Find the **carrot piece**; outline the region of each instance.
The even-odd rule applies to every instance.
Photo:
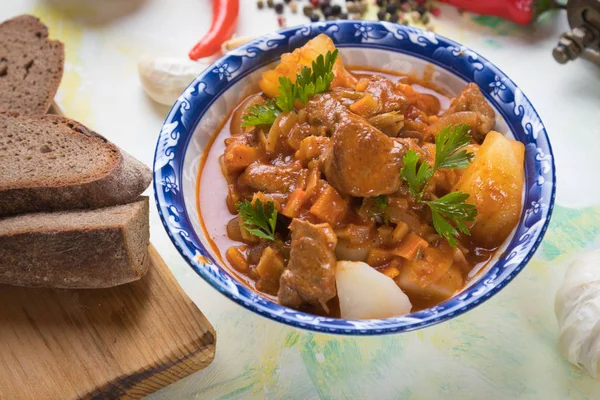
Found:
[[[234,269],[235,269],[239,272],[243,273],[247,273],[249,269],[249,265],[242,251],[239,247],[231,246],[226,252],[226,257]],[[246,246],[241,246],[242,248],[246,248]]]
[[[429,245],[427,241],[414,233],[409,233],[402,241],[399,246],[398,246],[393,250],[393,254],[397,255],[408,260],[415,260],[418,254],[423,252]]]
[[[306,198],[306,191],[299,189],[297,189],[292,192],[288,198],[288,200],[281,213],[289,218],[293,218],[297,217],[304,202]]]
[[[328,185],[319,196],[310,209],[310,213],[334,226],[345,216],[348,210],[348,204],[346,200],[342,198],[336,190],[331,186]]]
[[[258,289],[267,293],[275,295],[278,291],[280,278],[285,268],[284,262],[281,256],[270,247],[266,247],[264,250],[256,267],[256,273],[260,276],[257,285]]]
[[[261,155],[260,149],[240,143],[233,143],[226,147],[224,153],[224,163],[227,173],[230,174],[242,171],[252,163],[260,159]]]
[[[350,105],[350,110],[359,115],[366,116],[377,112],[378,108],[378,104],[374,98],[370,94],[366,94],[364,97]]]

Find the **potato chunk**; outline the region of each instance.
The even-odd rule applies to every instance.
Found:
[[[328,51],[334,52],[335,48],[333,41],[326,34],[321,34],[291,53],[286,53],[281,56],[281,61],[275,69],[264,72],[259,84],[262,91],[269,97],[273,98],[279,94],[279,77],[287,77],[294,83],[296,79],[296,74],[300,72],[303,66],[311,66],[313,61],[321,54],[325,56]],[[340,55],[338,57],[333,68],[334,78],[331,87],[343,86],[348,87],[352,87],[356,84],[356,80],[344,67]]]
[[[522,194],[524,183],[524,153],[525,149],[522,143],[506,138],[498,132],[491,131],[487,135],[483,143],[477,152],[472,162],[464,171],[453,191],[462,191],[470,195],[467,201],[475,205],[478,211],[478,215],[471,230],[471,235],[478,244],[488,247],[498,246],[506,239],[518,222],[522,206]]]
[[[367,264],[362,262],[338,261],[336,268],[336,283],[340,306],[341,317],[345,319],[367,319],[386,318],[408,314],[412,307],[410,300],[394,282],[391,278],[379,272]]]

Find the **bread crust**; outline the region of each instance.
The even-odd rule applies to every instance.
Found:
[[[6,218],[0,221],[4,226],[0,231],[0,283],[20,286],[65,288],[70,289],[111,287],[137,280],[147,273],[149,266],[148,248],[149,244],[149,205],[147,197],[143,197],[130,204],[93,210],[30,214]]]
[[[97,141],[114,153],[114,162],[111,167],[95,176],[83,178],[79,181],[66,184],[59,184],[50,181],[40,182],[34,186],[25,184],[20,187],[0,187],[0,216],[4,216],[30,212],[92,208],[104,207],[127,203],[136,199],[150,184],[152,177],[151,170],[146,166],[121,150],[102,136],[89,129],[83,125],[67,118],[54,115],[48,115],[41,117],[34,117],[20,116],[15,113],[4,113],[0,117],[8,119],[7,124],[19,122],[24,124],[28,121],[44,121],[50,125],[59,124],[67,127],[75,134],[83,135]]]
[[[48,28],[37,18],[30,15],[21,15],[0,23],[0,110],[7,111],[16,111],[26,115],[43,115],[47,112],[54,98],[60,84],[64,70],[65,53],[63,42],[48,39]]]

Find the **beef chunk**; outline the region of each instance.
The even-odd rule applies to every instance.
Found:
[[[399,171],[402,165],[402,158],[405,152],[404,147],[371,125],[363,118],[349,111],[333,96],[325,94],[312,98],[306,108],[309,115],[310,124],[317,123],[326,127],[326,131],[331,132],[332,140],[323,156],[324,172],[329,183],[341,193],[359,197],[365,197],[393,193],[398,189],[401,183]]]
[[[477,141],[482,142],[485,135],[495,127],[495,113],[493,109],[485,99],[478,86],[474,83],[470,83],[453,99],[451,104],[444,116],[453,114],[459,112],[469,111],[477,113],[478,119],[477,127],[472,127],[472,135]]]
[[[291,245],[290,258],[287,269],[282,273],[278,294],[279,304],[297,309],[304,303],[315,305],[320,305],[327,311],[326,303],[336,295],[335,276],[336,258],[334,252],[337,241],[337,237],[329,224],[312,224],[308,222],[294,219],[290,225],[291,237]]]
[[[368,84],[364,92],[370,93],[377,102],[379,106],[376,114],[398,111],[402,112],[408,107],[408,102],[402,91],[398,89],[394,83],[388,79],[384,77],[376,75],[371,76]]]
[[[301,164],[295,163],[288,166],[278,166],[267,164],[262,164],[257,162],[248,166],[238,179],[238,184],[242,193],[251,197],[251,194],[258,191],[266,193],[288,193],[296,187],[306,173],[302,168]]]

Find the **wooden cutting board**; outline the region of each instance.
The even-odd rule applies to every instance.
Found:
[[[201,312],[185,294],[154,247],[150,244],[149,255],[151,263],[148,274],[139,281],[109,289],[77,290],[36,289],[0,285],[0,400],[93,399],[140,399],[211,364],[215,354],[216,336],[214,329]],[[62,110],[54,102],[49,113],[63,115]]]
[[[211,324],[185,294],[152,244],[149,250],[151,265],[149,273],[139,281],[109,289],[75,290],[35,289],[0,285],[0,399],[121,399],[139,399],[207,366],[214,359],[216,336]]]

